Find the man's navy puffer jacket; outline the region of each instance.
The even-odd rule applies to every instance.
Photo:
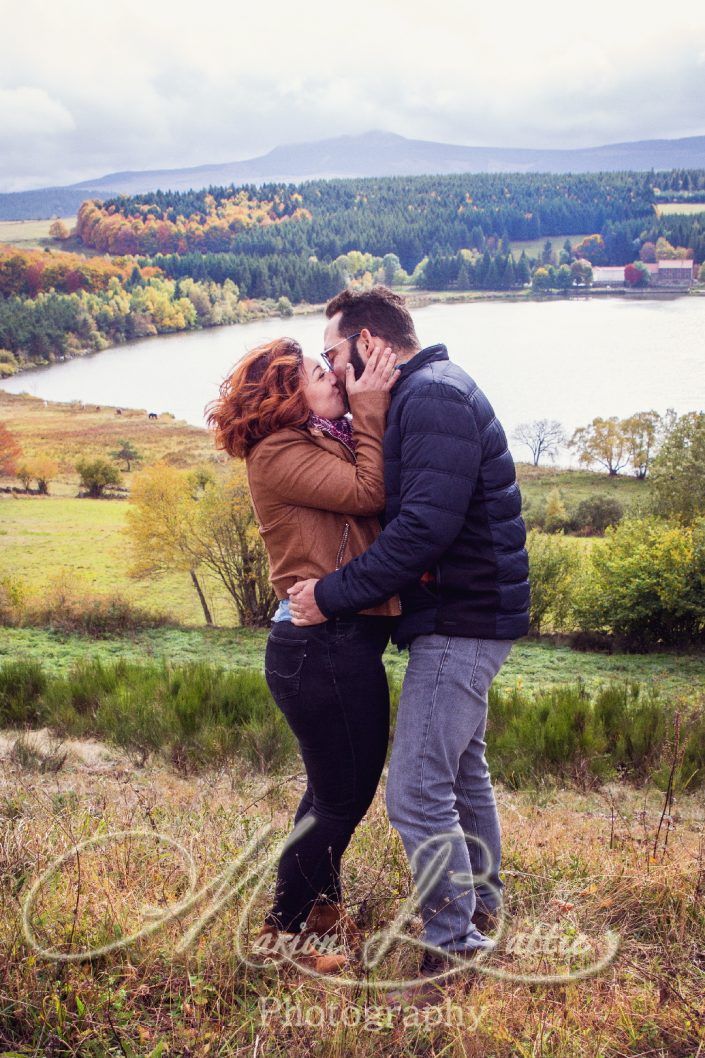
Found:
[[[401,650],[416,634],[437,634],[495,639],[516,639],[528,633],[529,591],[525,525],[521,515],[521,497],[504,431],[484,393],[464,371],[449,360],[446,347],[440,343],[423,349],[400,368],[400,378],[392,390],[384,442],[386,504],[382,533],[366,552],[318,582],[315,589],[316,604],[326,617],[349,615],[378,604],[398,591],[403,612],[392,638]]]

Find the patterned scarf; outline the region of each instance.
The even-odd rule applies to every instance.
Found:
[[[353,434],[351,420],[345,416],[337,419],[329,419],[318,416],[311,412],[306,425],[311,428],[318,429],[341,442],[355,455],[355,440]]]

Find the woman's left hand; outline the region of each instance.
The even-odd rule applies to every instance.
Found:
[[[397,356],[389,347],[384,348],[380,347],[372,352],[359,379],[355,379],[354,372],[352,364],[348,363],[346,370],[345,384],[348,395],[371,391],[390,391],[398,379],[399,375],[395,368]]]

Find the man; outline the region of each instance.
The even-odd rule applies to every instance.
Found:
[[[365,292],[344,291],[329,302],[324,340],[328,359],[341,381],[350,363],[357,376],[380,340],[397,354],[398,381],[392,391],[384,439],[386,505],[382,533],[367,551],[321,580],[300,582],[289,590],[294,624],[311,624],[363,610],[399,592],[403,612],[392,638],[400,649],[409,647],[410,658],[403,685],[387,781],[387,807],[391,823],[400,833],[416,882],[428,950],[423,957],[422,976],[431,978],[456,957],[469,957],[492,945],[483,932],[493,930],[502,895],[500,829],[493,789],[484,753],[489,686],[509,653],[513,641],[527,633],[529,596],[526,536],[514,466],[503,429],[484,394],[471,377],[451,361],[443,344],[421,348],[404,300],[382,285]],[[429,987],[406,990],[404,1000],[430,999]]]

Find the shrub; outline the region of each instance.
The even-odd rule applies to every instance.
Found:
[[[539,634],[548,624],[554,630],[561,630],[568,624],[572,606],[574,581],[579,565],[580,557],[576,543],[560,535],[549,535],[537,530],[532,530],[528,532],[527,543],[529,555],[531,595],[530,608],[530,629]]]
[[[569,519],[567,526],[571,531],[585,535],[602,535],[609,526],[618,524],[624,514],[623,505],[613,497],[598,494],[581,501]]]
[[[90,460],[80,459],[75,465],[80,478],[81,486],[85,489],[88,496],[92,498],[100,498],[103,494],[105,489],[120,485],[121,481],[119,470],[112,463],[100,457]]]
[[[544,517],[544,525],[546,532],[553,533],[561,531],[565,529],[568,523],[568,514],[559,489],[555,488],[550,491],[547,496]]]
[[[42,697],[47,685],[47,679],[39,663],[35,661],[20,660],[7,663],[0,668],[0,724],[7,726],[19,724],[42,724],[44,716]]]
[[[692,527],[667,522],[654,517],[624,519],[618,526],[607,528],[604,540],[596,542],[588,558],[575,603],[575,611],[580,627],[588,631],[604,631],[625,637],[626,645],[632,649],[648,649],[658,645],[683,645],[701,640],[705,629],[705,518]]]
[[[76,583],[74,573],[65,569],[59,569],[48,584],[33,592],[19,577],[8,575],[0,577],[0,627],[41,627],[65,633],[78,633],[96,637],[119,634],[167,625],[172,622],[168,615],[142,608],[118,594],[93,595]]]
[[[148,628],[161,627],[170,623],[169,615],[144,609],[116,593],[103,595],[91,594],[71,581],[71,572],[62,569],[58,571],[38,601],[34,600],[27,604],[22,623],[30,626],[47,628],[65,633],[77,633],[97,637],[114,635]]]

